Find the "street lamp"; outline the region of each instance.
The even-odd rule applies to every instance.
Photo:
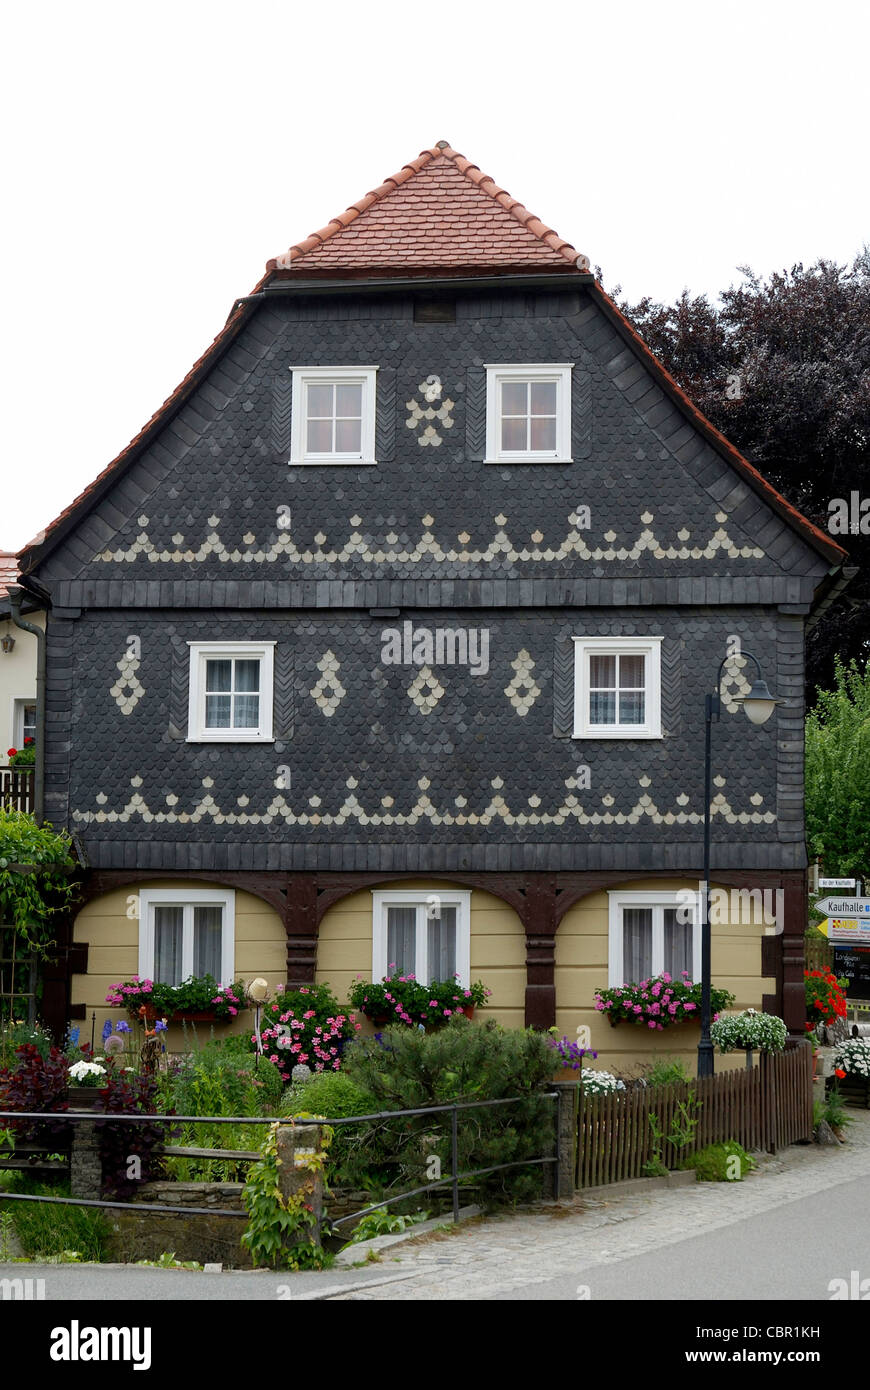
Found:
[[[701,1077],[712,1075],[714,1070],[714,1051],[710,1033],[711,1021],[711,925],[710,860],[712,775],[711,746],[712,722],[719,722],[721,710],[720,688],[723,669],[732,657],[726,656],[719,665],[715,689],[705,696],[705,777],[704,828],[703,907],[701,943],[702,996],[701,1003],[701,1036],[698,1048],[697,1075]],[[733,697],[734,702],[742,705],[751,724],[762,725],[768,720],[776,705],[783,704],[782,700],[771,693],[761,674],[761,668],[757,658],[749,652],[741,651],[740,656],[752,660],[757,670],[757,677],[745,695]]]

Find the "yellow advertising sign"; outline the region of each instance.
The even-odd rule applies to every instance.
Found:
[[[870,944],[870,923],[866,919],[844,918],[827,918],[819,925],[819,929],[829,940],[833,945],[863,945]]]

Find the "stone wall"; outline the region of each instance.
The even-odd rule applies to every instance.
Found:
[[[165,1252],[172,1252],[178,1260],[194,1260],[200,1263],[219,1263],[232,1268],[252,1268],[251,1256],[239,1242],[248,1222],[241,1198],[243,1183],[210,1183],[158,1181],[144,1184],[136,1200],[144,1205],[156,1203],[205,1208],[223,1212],[233,1212],[233,1216],[211,1215],[149,1214],[114,1208],[105,1210],[113,1228],[108,1259],[115,1261],[128,1262],[145,1259],[155,1260]]]

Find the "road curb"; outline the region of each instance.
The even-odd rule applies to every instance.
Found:
[[[449,1216],[443,1215],[412,1226],[403,1232],[381,1236],[347,1246],[336,1255],[333,1267],[352,1267],[366,1261],[369,1251],[377,1254],[448,1225],[456,1225]],[[470,1205],[459,1210],[459,1223],[482,1214],[482,1208],[476,1205]]]

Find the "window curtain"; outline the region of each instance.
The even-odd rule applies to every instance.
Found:
[[[222,937],[223,907],[219,904],[214,905],[195,905],[194,910],[193,939],[193,974],[197,976],[210,975],[221,983]],[[224,981],[227,985],[232,982]]]
[[[683,970],[687,971],[691,978],[693,970],[693,927],[692,922],[684,923],[679,922],[676,908],[665,908],[664,913],[664,969],[674,977],[679,978]]]
[[[155,952],[154,977],[156,982],[173,986],[182,983],[183,907],[174,905],[159,905],[154,907],[154,926]]]
[[[402,975],[416,973],[416,906],[392,906],[387,907],[387,973]]]
[[[636,983],[652,975],[652,908],[640,907],[624,907],[622,913],[623,949],[623,982],[628,983]]]
[[[430,918],[427,923],[428,929],[428,981],[451,979],[456,972],[456,924],[457,908],[453,906],[442,906],[439,917]]]

